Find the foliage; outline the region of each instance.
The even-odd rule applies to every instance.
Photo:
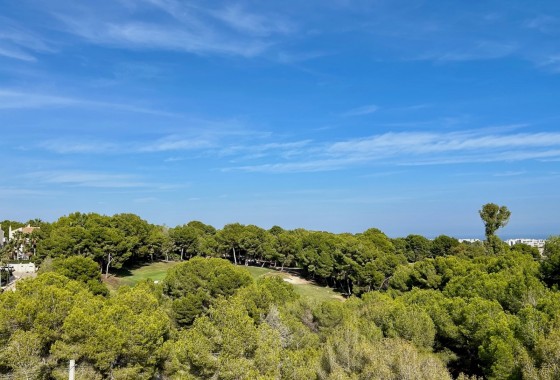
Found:
[[[71,256],[67,258],[60,257],[53,260],[49,269],[56,273],[58,273],[70,279],[79,281],[87,285],[93,294],[108,295],[108,288],[101,282],[101,273],[99,265],[89,257],[77,256]],[[44,269],[45,265],[41,267]]]
[[[172,308],[177,322],[182,326],[191,324],[195,318],[201,315],[220,297],[225,297],[233,295],[237,289],[250,284],[253,280],[248,272],[233,265],[228,261],[221,259],[196,257],[188,261],[171,268],[163,282],[164,293],[173,300]]]
[[[479,210],[479,214],[485,225],[485,234],[487,238],[490,236],[494,235],[497,230],[498,229],[507,225],[511,213],[506,206],[499,206],[493,203],[489,203],[484,205],[483,205],[481,210]]]
[[[481,210],[479,210],[479,214],[485,226],[485,230],[486,242],[489,252],[496,254],[503,253],[506,249],[500,239],[494,234],[498,229],[507,225],[511,213],[506,206],[499,206],[493,203],[490,203],[483,205]]]
[[[558,286],[560,283],[560,236],[556,236],[548,239],[545,245],[543,254],[547,260],[542,261],[541,270],[544,278],[546,282],[550,285],[554,285]]]
[[[42,267],[37,278],[18,281],[16,291],[0,294],[0,374],[33,379],[63,379],[69,358],[77,361],[83,379],[379,379],[557,379],[560,375],[558,355],[560,336],[560,237],[549,238],[542,257],[526,246],[507,247],[492,234],[510,217],[505,211],[503,217],[489,218],[486,245],[461,243],[443,234],[431,241],[419,235],[391,239],[375,228],[359,234],[336,234],[298,229],[290,231],[276,226],[268,231],[252,225],[231,224],[218,231],[198,221],[173,228],[152,225],[129,213],[110,216],[74,213],[42,229],[35,242]],[[111,295],[99,290],[101,272],[160,259],[188,260],[170,267],[162,284],[142,280],[132,287],[123,286]],[[293,286],[276,276],[264,276],[255,281],[245,269],[230,262],[242,264],[297,272],[320,285],[330,285],[344,291],[348,296],[345,302],[334,300],[312,302],[306,297],[299,297]]]

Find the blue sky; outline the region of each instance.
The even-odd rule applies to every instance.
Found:
[[[106,213],[134,212],[153,223],[174,226],[195,219],[220,227],[229,222],[356,233],[375,226],[393,237],[416,233],[431,237],[444,234],[460,237],[480,237],[484,229],[476,211],[487,201],[507,205],[513,214],[501,236],[543,237],[560,233],[560,2],[554,1],[331,1],[224,2],[159,0],[68,1],[0,0],[0,159],[3,168],[0,180],[0,219],[26,220],[37,217],[50,221],[74,211]]]

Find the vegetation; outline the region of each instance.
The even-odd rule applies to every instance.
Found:
[[[494,253],[499,253],[503,248],[500,239],[494,234],[498,229],[507,225],[511,213],[506,206],[499,206],[493,203],[489,203],[482,206],[482,209],[478,212],[485,225],[485,229],[486,243]]]
[[[162,281],[170,268],[180,263],[179,261],[173,261],[169,262],[163,261],[157,261],[159,262],[148,263],[129,269],[121,269],[114,274],[116,275],[103,280],[111,291],[115,291],[122,286],[133,286],[145,280]]]
[[[392,240],[376,228],[357,234],[335,234],[297,229],[289,231],[276,226],[269,230],[234,223],[218,230],[197,221],[169,229],[152,225],[132,214],[109,216],[75,213],[42,227],[36,241],[35,261],[42,265],[38,278],[18,281],[17,291],[0,294],[0,372],[24,379],[66,379],[68,360],[76,359],[79,379],[480,379],[560,379],[560,292],[560,237],[548,239],[543,256],[529,246],[508,247],[493,234],[510,216],[499,207],[497,219],[488,218],[486,244],[466,244],[444,235],[431,240],[415,234]],[[324,286],[336,287],[348,296],[346,302],[330,299],[313,302],[280,277],[265,274],[273,271],[281,274],[291,270]],[[157,273],[161,282],[141,280],[132,287],[122,286],[110,295],[100,276],[137,267],[147,268],[141,276],[150,277]],[[491,214],[484,205],[480,215],[484,219]],[[178,262],[142,266],[162,260]]]
[[[302,297],[315,302],[320,302],[333,299],[344,299],[339,293],[328,287],[318,285],[294,275],[274,269],[265,267],[245,266],[241,266],[248,271],[255,281],[263,277],[273,276],[277,276],[284,279],[293,279],[292,284],[296,293]],[[179,261],[172,261],[170,262],[161,261],[157,262],[149,263],[138,267],[119,271],[115,275],[103,280],[111,292],[115,291],[122,286],[133,286],[145,280],[162,281],[165,277],[169,269],[180,263]]]

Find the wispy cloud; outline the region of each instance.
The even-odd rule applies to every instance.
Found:
[[[48,151],[60,154],[97,154],[116,153],[122,151],[123,146],[117,143],[97,140],[96,139],[80,140],[69,138],[58,138],[56,139],[49,139],[39,143],[38,146]]]
[[[238,4],[232,3],[220,8],[211,9],[173,0],[149,0],[136,3],[132,6],[113,9],[113,13],[103,13],[92,7],[75,8],[71,10],[57,9],[51,12],[62,25],[65,31],[96,44],[132,49],[143,49],[166,50],[202,54],[217,54],[253,57],[261,54],[278,42],[277,37],[293,33],[296,29],[292,23],[275,14],[260,14],[249,11]],[[141,15],[145,12],[160,13],[169,17],[155,17],[148,21]]]
[[[159,199],[155,197],[143,197],[141,198],[137,198],[133,200],[133,202],[138,203],[150,203],[158,201]]]
[[[508,162],[551,159],[560,157],[560,133],[543,132],[537,133],[485,134],[480,131],[462,131],[445,133],[429,132],[415,132],[387,133],[361,138],[334,142],[322,145],[316,144],[310,146],[306,154],[302,154],[294,160],[279,160],[274,162],[246,165],[228,169],[256,172],[309,172],[335,170],[368,164],[383,165],[427,165],[496,162]]]
[[[373,164],[388,165],[426,165],[491,162],[509,162],[529,160],[553,160],[560,157],[560,133],[549,132],[533,133],[514,133],[515,129],[499,128],[490,128],[486,130],[446,132],[392,132],[359,138],[328,142],[318,142],[311,140],[276,142],[259,142],[254,139],[245,140],[244,144],[234,143],[239,140],[239,136],[227,134],[221,135],[214,134],[168,135],[149,142],[137,140],[124,143],[95,141],[48,140],[40,144],[43,148],[59,154],[149,154],[165,152],[182,152],[187,155],[192,153],[219,158],[226,158],[239,166],[223,168],[227,171],[236,170],[259,172],[309,172],[341,169],[359,165]],[[182,160],[186,157],[171,157],[166,162]]]
[[[256,36],[263,37],[278,34],[289,34],[295,32],[296,29],[293,23],[276,15],[262,15],[250,12],[245,9],[239,4],[231,3],[220,9],[211,12],[217,19],[221,20],[231,27],[241,32],[247,33]]]
[[[130,139],[126,142],[120,141],[107,141],[92,139],[60,138],[51,139],[38,143],[39,147],[48,151],[59,154],[112,154],[116,155],[131,154],[149,154],[167,152],[197,153],[217,157],[228,157],[237,162],[266,157],[280,157],[284,159],[289,159],[302,154],[308,154],[313,140],[304,140],[288,142],[261,142],[253,136],[239,132],[223,130],[219,132],[201,129],[193,132],[188,135],[168,135],[148,141],[144,139]],[[174,156],[166,158],[163,162],[176,162],[186,160],[186,156]],[[246,144],[239,144],[243,140]],[[247,141],[250,136],[251,140]]]
[[[203,137],[197,137],[187,138],[179,136],[167,136],[151,143],[142,145],[140,145],[134,149],[139,152],[148,152],[146,153],[155,152],[179,151],[188,150],[198,150],[214,146],[214,143],[210,140]]]
[[[560,71],[560,51],[559,53],[555,53],[545,57],[541,57],[537,63],[538,66],[546,70],[548,70],[555,73],[559,73]]]
[[[45,40],[28,30],[18,25],[14,21],[0,15],[0,56],[11,58],[18,60],[32,62],[36,61],[35,53],[53,52],[54,50]]]
[[[376,112],[380,109],[377,105],[371,104],[372,105],[368,105],[355,108],[352,109],[343,113],[342,112],[342,116],[359,116],[371,114]]]
[[[173,136],[167,136],[150,142],[142,141],[126,141],[114,142],[98,140],[82,140],[74,138],[60,138],[47,140],[38,144],[38,146],[54,153],[63,154],[120,154],[143,153],[152,153],[176,151],[188,151],[206,149],[214,146],[214,142],[202,136],[195,137]],[[175,158],[168,161],[175,161],[180,159]]]
[[[335,54],[331,52],[320,51],[318,50],[316,51],[279,51],[276,55],[276,60],[281,63],[288,64],[294,64],[302,62],[308,61],[327,56]],[[301,69],[304,71],[310,72],[310,69]]]
[[[179,115],[169,112],[135,105],[92,100],[80,98],[61,96],[54,94],[37,93],[37,92],[6,89],[0,89],[0,109],[32,109],[55,108],[71,107],[94,108],[100,108],[126,112],[150,114],[164,116],[174,117]]]
[[[468,131],[466,132],[438,133],[416,132],[387,133],[370,137],[339,142],[335,143],[329,147],[329,151],[334,154],[348,154],[373,157],[407,153],[416,154],[428,154],[433,153],[504,148],[522,148],[541,147],[560,146],[560,133],[523,133],[508,135],[481,135],[477,132]]]
[[[560,19],[549,15],[541,14],[535,17],[530,19],[525,22],[525,26],[528,28],[535,29],[543,33],[549,34],[560,31]]]
[[[234,155],[239,157],[238,160],[254,159],[271,155],[287,158],[299,155],[303,153],[307,153],[313,142],[309,140],[304,140],[289,142],[251,143],[243,145],[236,144],[221,149],[220,154],[224,156],[230,156]]]
[[[507,2],[499,1],[488,4],[483,8],[477,6],[465,8],[459,7],[452,12],[447,12],[429,2],[423,1],[394,1],[373,2],[368,10],[356,11],[353,28],[367,34],[370,38],[371,45],[376,47],[376,51],[383,50],[378,59],[385,60],[400,60],[407,61],[422,60],[434,62],[439,64],[512,58],[535,62],[540,62],[553,53],[560,33],[560,19],[554,16],[555,9],[544,6],[540,14],[535,15],[535,10],[522,7],[516,7]],[[354,5],[355,1],[348,4]]]
[[[28,198],[33,196],[42,197],[56,194],[56,192],[50,190],[48,191],[32,189],[28,189],[19,187],[0,187],[0,196],[6,197],[23,198]]]
[[[40,171],[26,174],[24,177],[35,180],[40,183],[55,184],[71,186],[97,188],[138,188],[148,186],[148,183],[143,182],[137,177],[133,175],[95,172],[75,171]]]
[[[424,60],[430,60],[440,62],[455,62],[498,59],[505,57],[514,53],[518,47],[516,43],[504,41],[494,41],[480,40],[482,41],[477,41],[457,47],[436,51],[428,51],[421,54],[417,59]]]
[[[281,163],[272,163],[253,165],[248,165],[231,168],[226,168],[222,170],[226,171],[239,170],[249,172],[262,172],[277,173],[312,172],[326,171],[339,170],[355,163],[356,161],[350,158],[347,159],[341,158],[331,159],[315,160]]]
[[[0,56],[2,56],[19,60],[31,62],[37,61],[33,55],[27,53],[16,47],[14,47],[4,46],[0,45]]]
[[[510,177],[523,175],[527,173],[526,171],[505,171],[507,172],[503,172],[494,174],[495,177]]]
[[[38,108],[74,106],[80,104],[81,102],[77,100],[53,95],[46,95],[33,93],[8,90],[4,90],[0,89],[0,109],[15,109]]]

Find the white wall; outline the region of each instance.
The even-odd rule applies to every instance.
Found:
[[[24,263],[22,264],[7,264],[10,266],[14,268],[14,272],[17,273],[33,273],[37,270],[34,263]]]

